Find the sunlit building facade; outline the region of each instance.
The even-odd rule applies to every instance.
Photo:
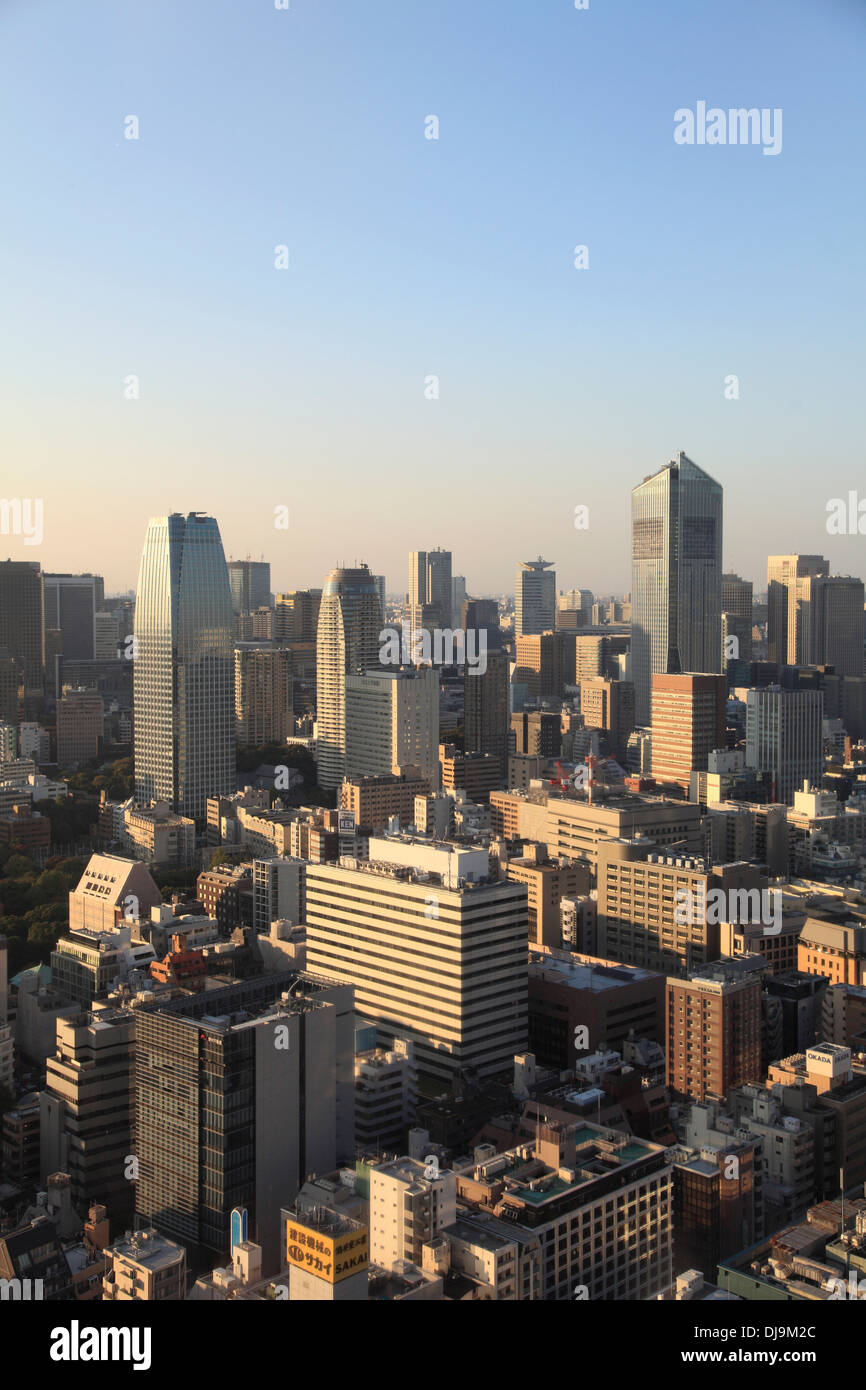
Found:
[[[721,670],[722,487],[680,451],[674,459],[632,491],[632,624],[631,635],[632,677],[635,688],[635,718],[637,726],[646,726],[650,719],[652,675],[686,672],[714,673]]]
[[[135,619],[135,662],[134,681],[136,801],[146,805],[154,799],[168,802],[171,809],[201,824],[205,823],[207,797],[235,791],[234,653],[231,591],[217,520],[201,513],[175,514],[150,519],[147,530],[139,575]]]

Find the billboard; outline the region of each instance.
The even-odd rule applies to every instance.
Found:
[[[287,1223],[287,1242],[286,1255],[288,1264],[300,1268],[325,1281],[333,1284],[365,1269],[369,1261],[369,1239],[367,1226],[363,1226],[335,1235],[328,1235],[289,1219]]]

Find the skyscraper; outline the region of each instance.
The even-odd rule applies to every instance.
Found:
[[[864,671],[864,585],[861,579],[839,576],[820,576],[800,582],[804,592],[799,608],[802,627],[807,628],[802,644],[802,664],[832,665],[836,674],[843,676],[861,676]]]
[[[204,825],[207,797],[235,791],[234,656],[231,591],[217,520],[201,513],[175,514],[150,519],[142,555],[135,615],[135,659],[134,682],[136,800],[147,805],[152,799],[167,801],[172,809]]]
[[[317,709],[318,781],[323,788],[338,788],[346,772],[346,676],[363,675],[379,667],[379,638],[382,628],[380,593],[376,578],[366,565],[351,569],[335,568],[326,579],[319,612],[317,640]]]
[[[47,574],[43,575],[44,587],[45,628],[61,631],[62,655],[68,660],[82,659],[91,660],[95,658],[95,616],[104,604],[104,582],[102,577],[90,574]]]
[[[808,613],[810,593],[809,579],[829,575],[829,564],[822,556],[793,554],[768,556],[768,623],[767,656],[769,661],[782,665],[807,664],[808,659],[803,646],[808,643]]]
[[[714,673],[721,670],[722,487],[681,451],[676,458],[632,490],[632,608],[631,649],[637,726],[649,724],[652,675],[686,672]]]
[[[346,676],[346,777],[391,775],[399,768],[416,767],[435,789],[439,774],[439,684],[436,672],[427,667],[391,670],[377,668],[362,675],[350,674]]]
[[[271,603],[270,580],[270,563],[262,561],[233,560],[228,562],[228,570],[233,609],[236,614],[249,613],[261,607],[269,607]]]
[[[18,681],[26,695],[41,695],[43,690],[45,655],[43,577],[38,562],[8,560],[0,563],[0,649],[5,649],[15,661]]]
[[[437,548],[430,551],[409,552],[409,619],[413,636],[417,631],[452,627],[452,552]]]
[[[824,766],[822,734],[823,694],[820,690],[784,690],[774,686],[748,690],[746,700],[746,766],[771,781],[772,800],[792,804],[795,792],[801,790],[804,780],[819,786]]]
[[[517,567],[515,582],[515,636],[537,634],[553,630],[555,626],[556,606],[556,575],[551,567],[554,562],[546,562],[540,556],[534,561],[520,562]]]

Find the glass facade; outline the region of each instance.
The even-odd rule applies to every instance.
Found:
[[[234,655],[231,596],[227,569],[217,522],[213,518],[192,512],[150,519],[145,540],[136,601],[134,691],[136,800],[146,805],[153,799],[167,801],[173,810],[204,824],[207,797],[235,791]]]
[[[335,569],[328,576],[323,591],[319,613],[317,640],[317,724],[319,784],[326,789],[339,787],[346,772],[346,676],[350,674],[362,675],[379,667],[379,643],[382,621],[380,594],[377,579],[365,566],[355,569]]]
[[[649,725],[652,674],[718,673],[721,666],[722,487],[681,452],[672,462],[632,490],[632,582],[631,639],[632,673],[635,689],[635,719],[637,726]]]

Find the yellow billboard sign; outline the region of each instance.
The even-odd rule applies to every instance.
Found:
[[[286,1257],[289,1264],[304,1269],[312,1275],[330,1283],[336,1283],[366,1268],[369,1261],[369,1237],[367,1227],[363,1226],[338,1235],[327,1235],[297,1222],[288,1221]]]

